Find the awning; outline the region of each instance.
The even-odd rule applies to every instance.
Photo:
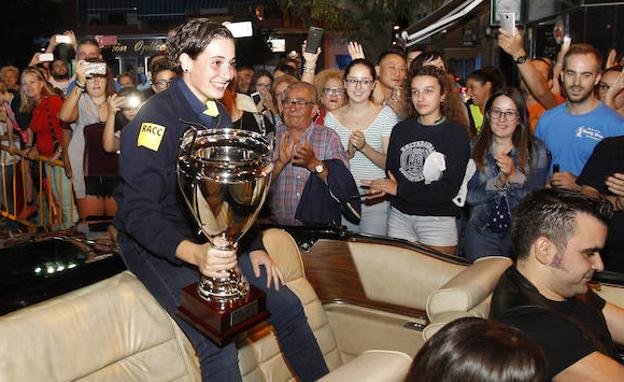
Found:
[[[427,38],[448,28],[458,22],[459,20],[467,15],[485,0],[452,0],[435,11],[422,19],[402,32],[401,37],[405,42],[405,46],[411,46]]]

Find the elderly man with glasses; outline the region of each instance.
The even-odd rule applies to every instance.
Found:
[[[269,197],[269,203],[273,220],[277,223],[290,225],[311,224],[341,224],[340,203],[346,203],[348,199],[357,193],[354,180],[348,169],[349,161],[338,136],[335,132],[313,122],[313,117],[318,113],[317,92],[312,85],[302,82],[297,82],[287,86],[282,99],[284,123],[276,128],[276,145],[272,184]]]

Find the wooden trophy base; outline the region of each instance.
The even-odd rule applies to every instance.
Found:
[[[208,301],[201,297],[197,291],[198,283],[194,283],[183,288],[181,292],[181,304],[175,313],[220,346],[227,344],[234,336],[256,324],[267,319],[270,315],[266,309],[266,294],[251,284],[248,295],[237,301],[227,303],[224,310],[218,302]]]

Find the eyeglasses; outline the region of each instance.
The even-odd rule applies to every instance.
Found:
[[[283,104],[284,107],[295,106],[300,107],[298,108],[304,107],[311,104],[315,104],[315,102],[313,101],[308,101],[301,99],[291,99],[287,98],[282,100]]]
[[[266,88],[266,89],[270,88],[272,84],[270,83],[265,84],[261,83],[257,83],[256,86],[256,88]]]
[[[169,88],[173,82],[173,80],[162,80],[155,82],[154,86],[155,85],[158,89],[164,90]]]
[[[323,88],[323,93],[327,96],[334,94],[335,95],[340,96],[344,95],[345,91],[345,89],[341,87],[333,87],[331,88]]]
[[[519,113],[512,111],[503,111],[495,109],[491,109],[488,113],[491,119],[498,119],[502,116],[504,116],[504,119],[508,121],[512,121],[518,118],[519,117]]]
[[[371,79],[360,79],[354,78],[350,77],[352,78],[348,78],[344,81],[350,86],[356,87],[354,86],[360,85],[364,87],[368,87],[375,81]]]

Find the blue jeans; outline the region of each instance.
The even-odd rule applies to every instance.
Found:
[[[184,264],[173,264],[167,260],[152,255],[125,235],[121,233],[120,241],[123,258],[129,270],[133,272],[162,306],[174,319],[186,334],[194,346],[200,362],[202,381],[222,381],[226,382],[241,381],[236,346],[230,343],[220,348],[209,339],[175,314],[175,310],[180,304],[180,290],[187,285],[197,281],[199,277],[197,270]],[[283,285],[278,291],[266,287],[266,273],[263,268],[260,278],[255,277],[248,255],[239,256],[238,263],[242,273],[250,283],[267,293],[267,308],[272,316],[267,320],[275,328],[282,352],[293,370],[302,381],[314,381],[328,373],[328,369],[315,337],[307,322],[301,303],[295,294]]]
[[[500,256],[511,257],[511,240],[509,232],[503,233],[498,233],[490,231],[486,229],[481,229],[474,224],[469,222],[466,226],[463,248],[464,252],[464,257],[469,260],[473,261],[479,258],[489,256]]]
[[[73,200],[73,194],[70,187],[71,180],[66,176],[64,168],[55,166],[46,165],[45,169],[48,180],[48,184],[56,200],[60,204],[62,201],[62,207],[61,211],[62,217],[62,222],[61,229],[67,229],[74,225],[78,220],[78,212],[76,206],[75,200]]]

